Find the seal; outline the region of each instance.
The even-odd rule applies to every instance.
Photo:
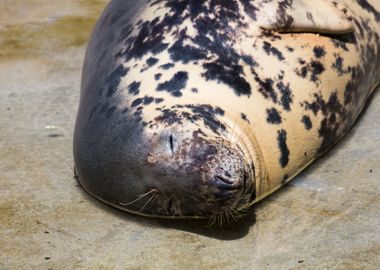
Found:
[[[152,217],[175,218],[234,218],[255,203],[285,184],[317,158],[333,146],[352,126],[380,79],[380,3],[376,0],[338,1],[321,0],[317,3],[306,0],[206,0],[202,1],[194,0],[112,0],[100,18],[88,46],[84,64],[80,102],[74,137],[74,153],[76,176],[86,191],[110,205],[129,212]]]

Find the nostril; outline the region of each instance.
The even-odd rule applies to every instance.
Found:
[[[214,176],[215,180],[223,182],[227,184],[231,185],[235,182],[234,181],[228,178],[224,177],[220,175],[216,175]]]

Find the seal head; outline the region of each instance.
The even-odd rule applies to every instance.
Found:
[[[169,117],[164,113],[154,118],[149,126],[139,127],[139,121],[126,121],[127,124],[118,125],[107,128],[95,126],[83,130],[82,136],[78,140],[78,149],[75,154],[76,168],[81,185],[94,196],[114,206],[130,212],[149,216],[175,218],[209,218],[215,216],[236,214],[249,205],[254,196],[254,186],[252,180],[253,168],[249,163],[241,147],[236,143],[231,143],[231,138],[227,138],[228,133],[224,124],[216,123],[222,127],[213,131],[204,126],[200,127],[198,122],[205,120],[194,114],[177,111],[179,118]],[[197,118],[193,121],[184,121],[190,117]],[[107,136],[103,134],[104,130],[111,130]],[[86,134],[86,130],[92,130],[92,135]],[[92,136],[93,140],[84,139]],[[105,121],[95,121],[100,123]]]

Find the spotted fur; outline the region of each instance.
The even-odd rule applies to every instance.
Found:
[[[113,0],[99,20],[88,48],[83,73],[81,99],[74,139],[74,155],[80,183],[91,193],[110,204],[128,211],[153,216],[182,217],[203,217],[239,211],[266,196],[290,180],[304,168],[336,143],[351,127],[380,78],[380,5],[376,0],[338,1],[321,0],[317,7],[313,8],[314,2],[303,0],[201,0]],[[132,204],[124,204],[143,194],[155,194]],[[234,181],[242,188],[231,192],[227,184]],[[326,18],[319,18],[315,13],[318,8],[326,11]]]

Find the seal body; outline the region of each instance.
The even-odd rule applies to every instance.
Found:
[[[380,79],[380,3],[376,0],[338,1],[321,0],[318,4],[303,0],[284,1],[214,0],[197,1],[187,0],[141,0],[112,0],[97,23],[87,50],[83,71],[81,97],[74,138],[74,150],[75,166],[79,182],[89,193],[109,204],[130,212],[149,216],[181,218],[206,218],[221,215],[235,215],[282,186],[337,142],[351,127]]]

